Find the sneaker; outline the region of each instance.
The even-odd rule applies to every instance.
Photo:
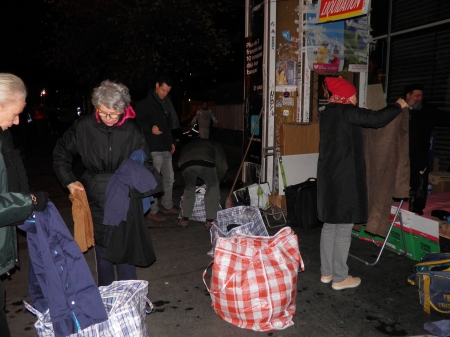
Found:
[[[158,212],[154,214],[150,213],[148,213],[146,217],[148,221],[149,220],[155,221],[159,222],[167,220],[164,216],[162,216],[160,212]]]
[[[321,282],[324,283],[330,283],[332,281],[332,277],[334,276],[330,275],[328,276],[321,276]]]
[[[349,275],[344,281],[336,283],[337,282],[333,282],[332,284],[332,288],[335,290],[341,290],[345,289],[354,288],[360,285],[361,281],[362,280],[358,277],[353,277]]]
[[[179,223],[180,226],[183,227],[187,227],[188,225],[188,221],[186,220],[180,220]]]
[[[178,208],[174,205],[175,206],[173,206],[169,209],[167,209],[163,206],[162,205],[160,209],[162,213],[167,214],[177,214],[177,216],[180,212],[180,209]]]
[[[207,221],[206,223],[205,221],[204,227],[208,229],[211,228],[212,224],[212,222]]]

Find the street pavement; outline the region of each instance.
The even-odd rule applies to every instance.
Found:
[[[265,332],[256,332],[240,328],[224,321],[212,310],[210,297],[203,282],[202,274],[212,259],[207,253],[211,248],[210,232],[203,227],[203,223],[191,221],[186,228],[179,227],[177,215],[169,215],[167,221],[161,223],[149,222],[148,226],[158,260],[149,268],[137,268],[138,279],[149,280],[148,298],[153,302],[154,311],[146,317],[151,337],[180,336],[217,336],[221,337],[242,336],[321,336],[427,336],[423,323],[445,319],[444,316],[426,314],[420,305],[417,288],[406,282],[416,262],[386,250],[376,266],[368,266],[350,257],[348,263],[351,275],[362,277],[362,283],[358,288],[339,291],[333,290],[330,284],[320,283],[320,267],[319,250],[320,228],[308,229],[292,227],[298,236],[300,250],[305,266],[305,271],[298,274],[296,306],[296,313],[293,319],[294,325],[284,330]],[[5,279],[7,319],[13,336],[36,336],[34,325],[36,318],[24,308],[23,301],[30,302],[27,285],[27,274],[29,263],[26,239],[23,233],[19,233],[20,270],[16,270],[9,279]],[[31,189],[48,191],[51,199],[58,209],[70,230],[74,231],[68,192],[61,187],[52,172],[51,142],[45,149],[25,159],[25,163],[29,176]],[[242,156],[242,134],[238,132],[214,130],[212,137],[222,142],[226,152],[230,168],[224,183],[221,187],[221,203],[223,207],[239,167]],[[353,238],[351,252],[373,262],[379,250],[374,244]],[[174,204],[179,205],[183,190],[180,172],[175,167]],[[94,250],[90,249],[84,256],[95,278]],[[271,226],[280,225],[279,221],[269,217]],[[270,236],[274,234],[281,228],[268,228]],[[209,282],[210,271],[205,279]],[[81,172],[81,165],[75,168]]]

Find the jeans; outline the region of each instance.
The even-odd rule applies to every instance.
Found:
[[[161,204],[164,208],[169,209],[173,207],[172,196],[172,191],[174,180],[174,173],[172,163],[172,154],[168,151],[161,152],[151,152],[152,157],[153,161],[153,165],[156,169],[162,175],[163,181],[163,188],[164,194],[161,199]],[[158,199],[156,197],[151,207],[150,213],[155,214],[159,211],[158,203]]]
[[[321,234],[320,245],[321,271],[322,276],[326,276],[333,275],[333,282],[337,283],[345,280],[348,276],[348,269],[347,262],[351,240],[351,234],[354,223],[342,224],[338,224],[324,223]]]

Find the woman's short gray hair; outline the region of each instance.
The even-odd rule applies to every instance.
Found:
[[[93,105],[97,108],[101,105],[103,105],[110,109],[113,109],[119,112],[123,113],[130,104],[131,103],[131,99],[128,88],[125,85],[107,80],[101,82],[100,86],[94,89],[92,95],[92,101]]]
[[[25,100],[27,95],[27,91],[26,87],[24,83],[20,78],[15,75],[7,73],[0,73],[0,105],[7,105],[12,103],[16,101],[18,96],[24,100]]]

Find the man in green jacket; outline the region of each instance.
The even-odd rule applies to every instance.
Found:
[[[181,151],[178,163],[185,181],[185,187],[183,197],[183,217],[179,224],[185,228],[188,224],[189,218],[192,214],[195,202],[195,191],[197,178],[200,178],[206,186],[206,192],[204,197],[206,214],[205,228],[210,228],[213,221],[216,217],[219,209],[220,197],[219,183],[224,179],[228,167],[225,153],[221,145],[211,140],[201,138],[189,142]]]

